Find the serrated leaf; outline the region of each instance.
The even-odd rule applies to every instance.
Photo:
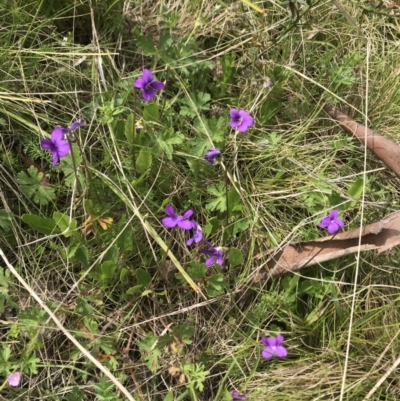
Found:
[[[211,186],[207,188],[207,192],[208,192],[215,197],[215,199],[209,200],[207,202],[206,206],[205,206],[207,210],[213,211],[217,210],[221,212],[225,212],[226,210],[226,192],[224,183],[220,183],[216,186]]]
[[[180,110],[179,114],[183,116],[187,116],[193,118],[196,116],[196,113],[191,107],[187,106],[182,106]]]
[[[161,355],[161,351],[156,348],[149,354],[149,355],[145,357],[146,363],[146,365],[150,371],[154,373],[154,372],[158,370],[159,366],[158,360]]]
[[[184,135],[178,132],[174,132],[176,133],[170,133],[170,137],[165,139],[165,142],[172,145],[182,144],[183,143],[185,138]]]
[[[244,259],[242,251],[236,248],[231,248],[228,253],[227,258],[232,267],[234,267],[243,263]]]
[[[185,139],[184,135],[180,133],[173,130],[169,130],[162,132],[157,138],[157,143],[158,147],[162,149],[165,153],[166,154],[168,159],[172,161],[173,146],[171,145],[177,145],[183,143],[184,139]],[[157,155],[157,148],[156,146],[154,150]]]
[[[143,287],[147,287],[150,283],[152,279],[151,275],[150,275],[146,270],[138,268],[135,273],[136,275],[138,285],[142,285]]]
[[[191,262],[190,266],[187,271],[190,276],[193,280],[197,280],[205,277],[208,270],[204,263],[192,262]]]
[[[57,227],[55,222],[54,219],[50,218],[45,218],[37,215],[31,214],[26,214],[22,215],[21,219],[35,230],[39,232],[40,233],[47,235],[54,234],[56,231]]]
[[[202,92],[198,92],[197,97],[197,106],[202,110],[207,110],[211,107],[207,104],[209,103],[211,98],[210,94]]]
[[[151,167],[152,163],[152,149],[147,147],[143,147],[140,151],[136,161],[136,165],[140,173],[144,173],[146,171]]]
[[[196,117],[198,112],[202,110],[209,110],[210,107],[209,103],[211,98],[210,94],[202,92],[198,92],[196,97],[192,97],[193,102],[194,104],[194,108],[191,99],[184,99],[182,102],[183,105],[180,110],[180,115],[187,116],[192,118]]]
[[[43,173],[38,171],[38,169],[31,165],[27,171],[27,172],[22,171],[18,173],[17,181],[20,186],[20,188],[25,195],[36,203],[42,205],[47,205],[51,201],[55,200],[55,189],[42,185]]]

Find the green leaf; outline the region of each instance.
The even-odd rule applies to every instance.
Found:
[[[1,210],[0,211],[0,235],[4,235],[10,231],[12,227],[12,222],[10,214],[4,209],[3,209]]]
[[[151,167],[152,163],[152,149],[147,147],[143,147],[140,151],[136,161],[136,165],[140,173],[144,173],[146,171]]]
[[[242,219],[234,223],[234,226],[232,232],[232,236],[236,236],[238,233],[246,231],[249,227],[250,225],[250,221],[246,219]]]
[[[115,268],[115,264],[113,261],[109,260],[104,262],[103,262],[101,266],[101,279],[102,281],[106,281],[112,278],[114,274]]]
[[[88,316],[87,316],[83,318],[84,325],[90,333],[97,334],[99,331],[97,322],[95,320]],[[83,334],[84,337],[87,334]]]
[[[72,143],[72,149],[71,153],[67,156],[62,158],[60,161],[59,167],[63,172],[65,176],[64,180],[64,184],[68,187],[72,188],[75,184],[76,176],[79,180],[80,184],[83,188],[86,188],[86,179],[82,169],[78,169],[78,176],[75,172],[75,167],[80,166],[82,162],[82,158],[79,147],[76,143]],[[72,157],[72,155],[74,156],[75,166]]]
[[[41,205],[47,205],[51,201],[55,200],[55,189],[45,186],[43,186],[42,181],[44,174],[38,171],[38,169],[31,165],[27,172],[27,173],[23,171],[19,172],[17,177],[17,181],[22,191],[28,198],[33,199],[34,202]]]
[[[129,288],[126,292],[127,295],[133,295],[141,292],[143,287],[143,285],[136,285],[136,286]]]
[[[226,283],[222,274],[217,274],[207,279],[208,284],[206,288],[207,294],[212,297],[219,295],[226,286]]]
[[[119,279],[122,282],[126,281],[125,280],[125,276],[126,278],[129,274],[129,270],[125,267],[123,267],[120,272]]]
[[[132,250],[134,245],[133,238],[134,238],[133,231],[132,227],[129,225],[125,227],[125,228],[117,240],[117,245],[121,250],[123,252],[127,252]]]
[[[146,365],[148,368],[152,373],[156,372],[159,368],[159,365],[158,360],[162,353],[160,349],[155,348],[151,353],[144,358],[147,362],[146,361]]]
[[[83,245],[81,245],[76,251],[74,256],[85,268],[89,268],[89,253],[87,247]]]
[[[56,231],[56,224],[53,218],[46,218],[32,214],[25,214],[23,215],[22,215],[21,219],[35,230],[39,232],[40,233],[47,235],[54,234]]]
[[[207,268],[203,263],[195,262],[191,262],[187,272],[188,272],[189,276],[194,280],[197,280],[205,277],[208,269]]]
[[[153,102],[154,103],[149,103],[144,107],[143,114],[143,120],[149,122],[159,122],[159,107],[157,103]]]
[[[207,279],[208,284],[214,287],[217,291],[221,291],[226,285],[226,283],[222,274],[217,274]]]
[[[206,206],[205,206],[207,210],[213,211],[217,210],[221,212],[227,211],[226,210],[226,193],[225,186],[223,183],[219,183],[215,186],[211,186],[207,188],[207,192],[214,196],[215,198],[211,200],[208,200]]]
[[[244,261],[244,259],[242,251],[236,248],[231,248],[228,253],[227,258],[232,267],[234,267],[243,263]]]
[[[65,394],[65,400],[68,401],[80,401],[84,399],[85,395],[83,392],[82,393],[76,385],[75,387],[73,387],[71,392],[67,394]]]
[[[164,400],[162,401],[174,401],[174,393],[171,391],[169,391],[164,398]]]
[[[3,344],[2,347],[3,347],[2,354],[2,358],[4,362],[7,362],[9,359],[11,355],[11,347],[7,344]]]
[[[94,311],[90,304],[84,299],[80,298],[79,297],[76,301],[76,306],[74,311],[81,317],[89,316],[93,315]]]
[[[104,256],[103,260],[108,261],[112,261],[114,264],[115,266],[118,262],[119,256],[119,250],[118,246],[114,245],[111,247],[110,247]]]
[[[5,288],[6,289],[7,289],[9,285],[8,286],[9,275],[8,277],[9,270],[6,270],[6,274],[4,274],[4,269],[2,268],[0,268],[0,286]]]
[[[151,275],[146,271],[142,269],[138,268],[140,269],[137,269],[135,275],[136,273],[137,282],[138,284],[144,286],[142,287],[147,287],[150,283],[152,279]]]
[[[126,138],[128,142],[128,144],[133,145],[135,142],[135,133],[134,122],[135,118],[133,113],[131,113],[128,117],[125,123],[124,132]]]
[[[154,44],[153,39],[153,38],[150,34],[148,35],[138,35],[136,38],[136,43],[138,47],[142,50],[144,55],[149,56],[155,55],[156,51]]]
[[[75,254],[78,248],[80,247],[81,243],[77,241],[78,242],[73,242],[69,245],[67,253],[67,258],[72,258]]]
[[[53,218],[56,224],[65,237],[69,237],[72,235],[76,235],[77,233],[77,220],[75,219],[70,220],[69,215],[58,212],[54,212],[53,214]]]
[[[214,234],[218,231],[220,227],[220,223],[218,217],[212,217],[211,219],[207,220],[207,222],[205,226],[203,228],[203,232],[205,236],[209,237],[209,236]]]
[[[349,195],[356,199],[358,199],[361,197],[363,190],[364,185],[364,181],[363,178],[357,178],[351,186],[348,191]]]
[[[185,139],[184,135],[174,131],[172,128],[168,130],[164,131],[157,137],[157,145],[154,150],[155,154],[159,153],[157,147],[163,152],[164,151],[168,159],[172,161],[173,145],[177,145],[183,143],[184,139]]]
[[[194,104],[194,108],[191,100],[185,99],[181,102],[185,105],[181,106],[180,115],[189,117],[193,118],[197,116],[196,108],[199,113],[202,110],[209,110],[210,108],[209,102],[211,98],[210,94],[202,92],[198,92],[196,97],[192,98]]]
[[[229,214],[231,214],[235,211],[239,211],[242,210],[242,206],[240,196],[236,190],[234,189],[236,188],[232,188],[228,193],[228,202]]]

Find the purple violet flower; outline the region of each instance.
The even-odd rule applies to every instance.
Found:
[[[232,390],[231,397],[232,395],[232,400],[230,401],[244,400],[248,397],[245,396],[247,395],[241,394],[236,390],[234,390],[233,392]]]
[[[231,116],[230,126],[233,128],[237,128],[240,132],[244,133],[245,132],[254,124],[254,120],[252,116],[247,112],[243,110],[238,110],[234,108],[233,107],[230,111],[230,118]]]
[[[149,101],[153,99],[156,95],[156,90],[163,90],[165,86],[163,82],[156,80],[150,70],[144,69],[141,77],[135,80],[133,85],[137,88],[142,89],[142,96],[145,101]]]
[[[221,248],[219,247],[213,247],[210,243],[206,241],[206,244],[212,249],[204,249],[201,251],[203,254],[211,256],[211,257],[207,259],[205,263],[206,267],[211,267],[209,266],[213,265],[216,261],[218,265],[222,266],[224,262],[223,252]]]
[[[65,129],[69,131],[66,133],[69,133],[79,128],[83,125],[83,121],[81,120],[77,120],[79,121],[76,121],[71,124],[70,124],[68,128]]]
[[[335,234],[342,228],[344,228],[344,223],[341,219],[337,217],[340,211],[336,210],[332,210],[327,216],[323,217],[320,224],[319,225],[320,228],[327,229],[328,233],[331,235]]]
[[[52,132],[50,139],[42,139],[41,143],[41,147],[44,149],[49,150],[51,154],[53,159],[52,166],[56,165],[61,157],[64,157],[68,155],[70,151],[70,145],[68,141],[63,139],[64,132],[62,127],[55,127]]]
[[[171,205],[167,205],[165,209],[166,213],[168,217],[164,217],[162,220],[162,223],[165,227],[170,228],[177,226],[182,229],[187,230],[193,229],[193,225],[192,221],[187,220],[193,215],[193,210],[190,209],[186,211],[183,215],[176,215],[174,209]]]
[[[186,242],[187,246],[191,246],[193,243],[193,242],[197,244],[198,243],[203,239],[203,233],[201,227],[193,220],[190,222],[192,223],[193,235],[190,239]]]
[[[215,159],[220,156],[221,156],[221,151],[215,148],[212,148],[208,150],[206,155],[204,156],[204,160],[211,164],[211,165],[215,165],[216,164],[216,160]]]
[[[10,386],[17,387],[19,385],[21,376],[20,372],[17,371],[9,375],[8,379],[8,383]]]
[[[267,338],[263,336],[261,338],[261,342],[264,344],[265,348],[263,349],[261,354],[264,359],[268,359],[276,355],[280,358],[283,358],[287,356],[287,349],[281,345],[284,341],[284,337],[280,334],[276,338],[272,337]]]

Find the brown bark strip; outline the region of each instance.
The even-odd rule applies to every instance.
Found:
[[[372,130],[354,121],[350,117],[331,106],[328,105],[324,107],[325,112],[331,117],[339,122],[342,127],[347,131],[351,133],[359,139],[370,150],[381,160],[400,178],[400,146]]]
[[[359,239],[361,233],[361,244],[360,249],[362,251],[376,249],[378,254],[400,244],[400,211],[391,214],[379,221],[363,227],[362,232],[357,228],[353,230],[322,238],[312,241],[287,244],[281,248],[274,248],[255,258],[269,257],[267,272],[261,274],[263,277],[258,276],[255,281],[275,276],[291,271],[295,271],[307,266],[310,266],[343,256],[358,252]]]

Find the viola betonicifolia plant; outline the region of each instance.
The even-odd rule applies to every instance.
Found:
[[[223,266],[225,262],[224,252],[228,248],[221,246],[215,246],[205,238],[207,231],[202,229],[200,217],[195,215],[194,209],[189,209],[181,214],[177,213],[172,205],[168,204],[165,208],[165,217],[161,218],[162,225],[168,229],[176,229],[188,232],[186,244],[197,257],[202,257],[207,268],[211,267],[215,270],[225,270],[218,268]],[[71,151],[69,134],[83,125],[83,121],[76,121],[66,128],[57,126],[52,130],[50,138],[41,139],[41,147],[49,151],[52,158],[52,166],[56,166],[60,159],[67,156]],[[133,82],[134,88],[140,89],[143,100],[149,102],[156,98],[158,92],[165,89],[165,83],[156,79],[152,72],[146,68],[142,70],[142,75]],[[228,122],[228,112],[225,113],[225,128],[228,132],[229,127],[243,134],[249,131],[254,125],[254,117],[248,112],[242,109],[233,108],[229,109],[229,126]],[[266,337],[262,336],[260,340],[262,344],[261,357],[266,360],[270,360],[274,358],[285,358],[288,354],[287,348],[283,346],[284,336],[280,334],[275,337]],[[222,159],[223,152],[211,143],[203,148],[197,156],[203,165],[208,164],[215,167],[219,162],[223,166],[226,174],[226,168]],[[339,210],[332,210],[328,215],[323,217],[318,227],[325,229],[332,236],[344,228],[345,224],[338,216]],[[14,387],[18,386],[20,381],[20,372],[14,372],[8,376],[8,384]],[[245,395],[236,390],[231,391],[232,401],[247,399]],[[209,147],[202,159],[198,157]],[[226,218],[227,225],[230,219]],[[226,259],[230,260],[229,253]],[[145,106],[150,107],[155,104]],[[224,149],[224,158],[226,153]]]
[[[54,167],[58,162],[60,158],[67,156],[70,152],[70,145],[69,140],[65,139],[68,134],[77,129],[83,125],[83,121],[76,121],[66,128],[63,128],[59,126],[55,127],[52,132],[49,139],[46,138],[41,140],[41,147],[49,151],[52,157],[52,166]]]
[[[320,228],[327,229],[328,233],[332,235],[336,234],[339,230],[344,228],[344,224],[343,220],[338,217],[340,211],[336,210],[332,210],[327,216],[323,217],[319,225]]]

